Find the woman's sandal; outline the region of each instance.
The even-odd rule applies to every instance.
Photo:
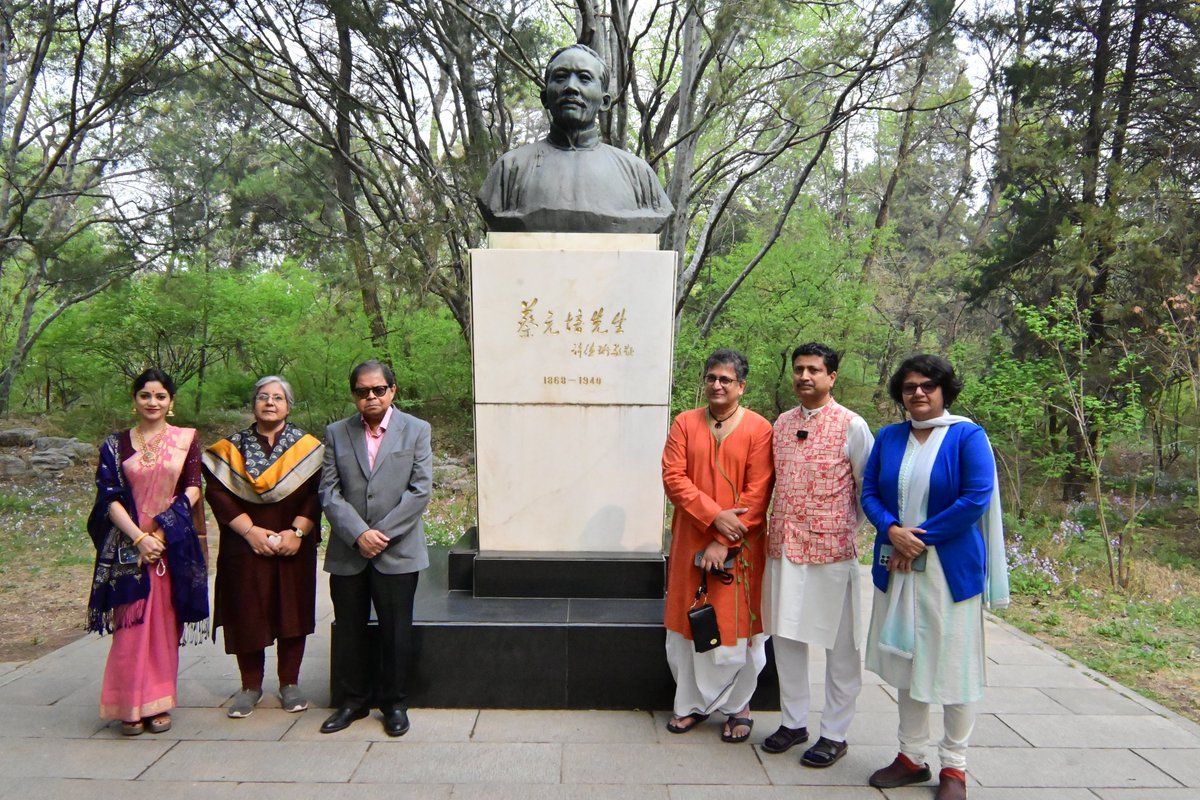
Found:
[[[706,714],[691,714],[680,718],[681,721],[687,720],[691,720],[690,724],[682,725],[676,725],[670,720],[666,725],[666,729],[673,734],[683,734],[688,732],[708,719],[710,715]]]
[[[120,729],[123,736],[134,736],[141,735],[146,728],[141,720],[134,722],[121,722]]]
[[[162,733],[170,730],[172,725],[171,716],[167,713],[163,713],[144,720],[146,729],[155,734]]]
[[[753,728],[754,720],[748,717],[744,717],[730,716],[721,734],[721,741],[729,743],[740,743],[746,741],[750,736]],[[748,728],[747,732],[743,735],[737,736],[732,732],[739,727],[744,727]]]

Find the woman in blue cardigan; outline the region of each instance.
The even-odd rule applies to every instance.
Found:
[[[1007,583],[995,465],[988,437],[979,425],[947,411],[963,387],[949,362],[935,355],[917,355],[906,360],[889,381],[889,395],[904,408],[911,420],[883,428],[876,439],[863,476],[862,509],[877,530],[872,575],[876,590],[867,644],[866,666],[898,689],[900,751],[893,763],[875,772],[868,782],[877,788],[893,788],[932,779],[924,757],[929,738],[929,703],[943,704],[945,734],[938,747],[941,766],[936,800],[965,799],[966,746],[974,723],[974,704],[982,697],[984,681],[983,605],[1000,608],[1007,604]]]

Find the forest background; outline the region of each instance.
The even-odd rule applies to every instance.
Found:
[[[661,244],[677,252],[675,409],[699,403],[698,372],[708,350],[731,345],[750,357],[748,405],[771,418],[792,405],[789,354],[795,343],[821,339],[843,352],[837,396],[877,426],[899,418],[882,387],[901,358],[920,350],[948,355],[968,383],[957,409],[984,424],[998,453],[1016,598],[1009,620],[1200,719],[1200,117],[1200,6],[1190,0],[904,0],[809,2],[798,0],[236,0],[0,0],[0,417],[91,441],[129,422],[128,379],[149,364],[164,367],[180,381],[179,419],[217,437],[245,420],[247,394],[257,375],[285,374],[298,392],[292,420],[314,432],[349,410],[344,376],[354,361],[376,356],[395,364],[402,405],[434,421],[439,454],[468,462],[472,443],[467,254],[485,235],[472,195],[497,155],[543,134],[546,119],[536,96],[547,54],[562,43],[585,41],[610,63],[613,108],[601,119],[605,140],[643,156],[658,172],[676,209]],[[52,575],[83,575],[90,560],[81,522],[88,480],[80,470],[59,486],[0,479],[0,596],[35,620]],[[440,492],[431,517],[431,535],[447,542],[473,519],[470,493]],[[51,640],[33,632],[30,653]]]

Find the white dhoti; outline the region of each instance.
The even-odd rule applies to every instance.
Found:
[[[833,741],[844,742],[854,716],[856,701],[862,686],[860,647],[862,632],[858,610],[860,574],[858,564],[853,560],[817,565],[796,564],[783,558],[768,560],[764,589],[764,630],[771,635],[778,675],[783,726],[794,729],[806,727],[811,701],[808,666],[809,644],[826,649],[825,699],[820,735]]]
[[[719,647],[704,653],[696,653],[692,641],[674,631],[666,630],[666,652],[667,660],[676,684],[673,714],[679,718],[694,714],[708,715],[715,712],[732,715],[748,707],[757,685],[757,679],[766,662],[765,644],[766,634],[758,634],[748,639],[739,639],[736,645]]]

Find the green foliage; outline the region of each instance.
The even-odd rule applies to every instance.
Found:
[[[831,235],[829,217],[817,208],[807,207],[794,215],[787,241],[774,247],[728,304],[707,339],[701,339],[687,321],[704,312],[759,248],[752,241],[735,246],[728,255],[710,260],[711,269],[697,284],[676,344],[676,367],[673,409],[692,408],[704,403],[699,378],[706,355],[719,347],[730,347],[746,355],[751,367],[743,404],[771,418],[796,404],[791,385],[791,350],[807,341],[824,341],[840,351],[866,336],[871,289],[862,281],[860,256],[846,242]],[[839,369],[838,394],[850,405],[863,377],[859,366],[845,357]]]

